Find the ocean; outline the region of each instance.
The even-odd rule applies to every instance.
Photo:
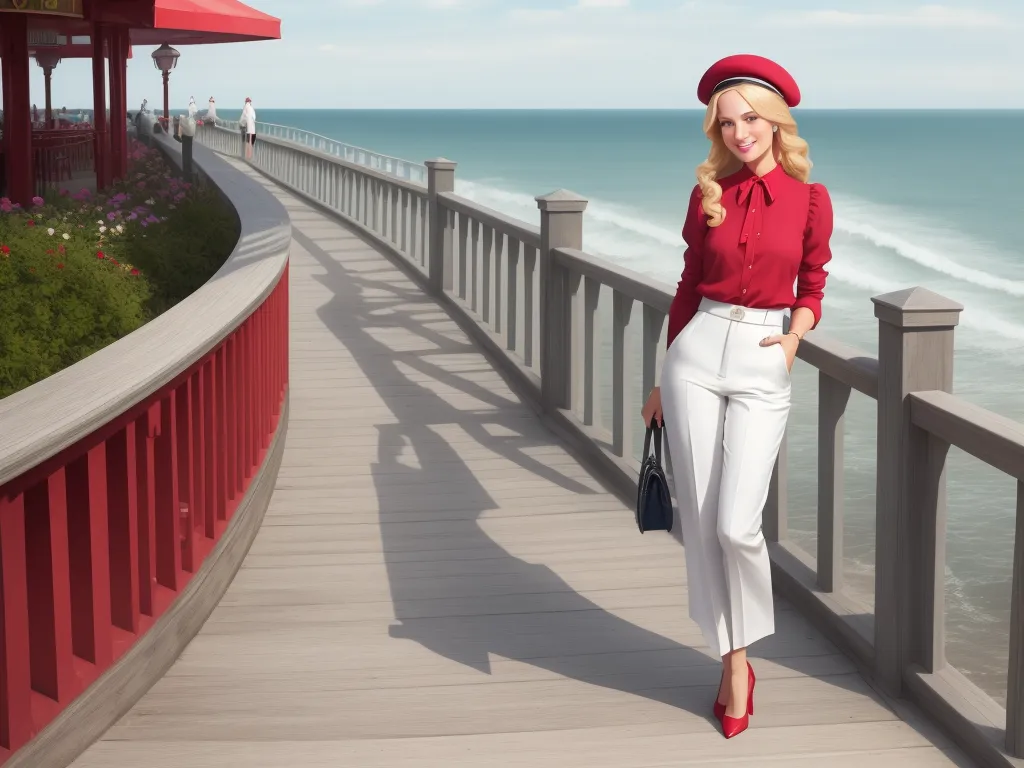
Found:
[[[1024,153],[1005,149],[1007,139],[1024,130],[1024,111],[795,111],[801,135],[811,143],[812,179],[828,186],[835,207],[835,235],[820,331],[875,354],[878,334],[870,296],[919,284],[965,305],[956,335],[955,393],[973,403],[1024,423],[1024,255],[1019,234],[1023,196],[1016,188],[1024,176]],[[696,166],[706,156],[708,143],[701,130],[702,111],[532,111],[274,110],[257,106],[259,121],[297,127],[341,141],[417,162],[443,156],[458,163],[456,192],[487,206],[534,223],[539,218],[534,197],[564,187],[590,200],[584,219],[584,249],[674,286],[682,266],[681,225]],[[947,564],[947,647],[949,660],[1001,703],[1005,697],[1016,482],[955,449],[950,453]],[[854,392],[847,417],[844,565],[850,589],[869,601],[873,587],[875,410],[868,398]],[[794,406],[790,422],[790,533],[807,551],[815,552],[817,376],[800,361],[794,370]],[[221,109],[221,118],[236,119],[234,112]]]

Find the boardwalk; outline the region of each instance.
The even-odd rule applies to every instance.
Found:
[[[443,311],[377,251],[335,221],[277,190],[293,216],[291,421],[283,467],[263,528],[222,603],[170,672],[106,736],[73,764],[78,768],[202,768],[511,766],[613,768],[686,765],[863,767],[966,766],[929,727],[905,723],[857,674],[851,663],[783,602],[777,606],[778,633],[756,646],[757,712],[749,732],[727,743],[709,714],[720,669],[687,616],[683,551],[670,536],[637,534],[629,511],[566,452]]]

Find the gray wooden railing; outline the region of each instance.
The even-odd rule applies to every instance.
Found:
[[[1019,765],[1024,752],[1024,636],[1021,611],[1024,584],[1024,427],[952,396],[953,334],[963,307],[924,288],[916,287],[873,298],[879,332],[878,358],[813,331],[800,346],[799,358],[818,370],[818,552],[804,553],[787,535],[787,448],[783,443],[764,516],[776,588],[861,665],[889,695],[912,699],[984,766]],[[641,432],[640,401],[657,381],[665,346],[666,319],[674,288],[583,252],[583,224],[587,201],[563,189],[538,198],[539,226],[507,217],[455,194],[455,163],[444,159],[427,161],[428,187],[270,137],[257,142],[254,167],[377,241],[438,297],[547,421],[631,501],[638,472],[635,436]],[[1017,539],[1014,558],[1012,626],[1005,710],[947,662],[944,654],[945,456],[953,445],[1017,479]],[[844,418],[853,389],[877,401],[877,483],[874,609],[843,586]],[[607,329],[610,333],[610,408],[602,403]],[[214,132],[200,139],[238,152]]]

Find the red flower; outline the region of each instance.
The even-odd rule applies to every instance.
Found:
[[[113,266],[119,266],[119,262],[118,262],[114,259],[110,259]]]
[[[97,259],[101,260],[105,258],[105,254],[101,251],[98,251],[96,255],[97,255]]]
[[[133,268],[131,271],[131,275],[136,276],[140,275],[138,269]]]
[[[54,255],[55,251],[52,249],[47,249],[47,254],[50,255]]]
[[[57,269],[63,270],[64,268],[64,264],[62,263],[58,263],[57,265]]]
[[[30,227],[34,227],[35,225],[35,221],[30,219],[27,222],[27,226]]]
[[[59,253],[64,254],[65,252],[65,248],[63,245],[59,245],[58,248]]]
[[[10,249],[8,246],[4,245],[0,245],[0,253],[7,255],[10,253]]]

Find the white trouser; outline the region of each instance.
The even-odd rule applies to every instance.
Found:
[[[782,332],[784,311],[751,309],[703,299],[699,311],[675,339],[666,354],[661,383],[663,413],[687,566],[689,615],[699,625],[708,645],[722,656],[775,632],[770,562],[760,523],[772,472],[789,415],[791,383],[784,350],[780,345],[759,346],[761,339]]]

